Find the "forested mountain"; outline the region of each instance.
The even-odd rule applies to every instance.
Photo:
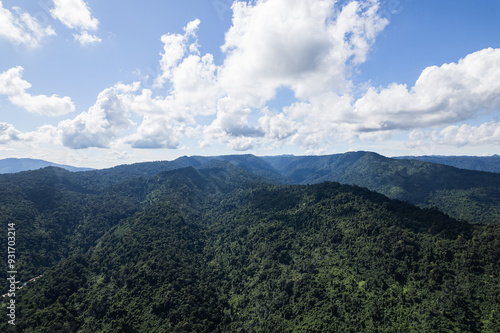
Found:
[[[279,175],[298,182],[301,172],[287,174],[283,170],[300,170],[284,157],[272,162],[249,155],[223,158],[192,157],[170,162],[157,162],[82,173],[72,173],[56,168],[0,176],[0,218],[4,224],[15,222],[18,280],[26,285],[16,292],[16,327],[0,320],[0,332],[385,332],[498,332],[500,304],[500,224],[476,225],[457,221],[434,209],[421,209],[360,187],[328,182],[312,185],[282,185],[275,183]],[[8,289],[5,269],[0,275],[2,294]],[[344,155],[346,163],[356,164],[360,157],[354,154]],[[311,161],[311,169],[323,163],[326,168],[335,161]],[[1,264],[6,267],[6,256],[1,256]],[[2,298],[4,310],[9,298]],[[262,174],[273,175],[271,182]],[[98,186],[92,175],[102,183]],[[41,275],[36,281],[27,281]],[[358,154],[370,158],[380,157]]]
[[[21,158],[23,159],[11,158],[7,158],[5,159],[0,159],[0,174],[7,173],[15,173],[23,171],[34,170],[50,166],[59,167],[73,172],[82,171],[88,171],[93,169],[87,168],[80,168],[67,165],[63,165],[37,159]]]
[[[452,217],[478,223],[496,223],[500,221],[500,174],[473,171],[460,169],[448,166],[413,160],[397,160],[384,157],[375,153],[367,152],[348,152],[350,153],[322,156],[290,156],[262,157],[284,176],[296,184],[312,184],[327,181],[331,181],[362,186],[386,195],[391,198],[402,200],[424,207],[437,207]]]
[[[195,168],[199,168],[213,161],[225,161],[249,172],[267,179],[277,184],[313,184],[330,181],[361,186],[379,192],[391,198],[407,201],[421,207],[435,207],[455,218],[475,223],[497,223],[500,219],[500,174],[472,171],[417,160],[393,159],[369,152],[348,152],[350,153],[321,156],[295,156],[291,155],[266,157],[259,157],[252,155],[235,155],[208,157],[199,156],[181,157],[173,161],[150,162],[119,166],[107,169],[75,173],[70,177],[74,183],[87,189],[96,191],[138,177],[150,177],[164,171],[168,171],[190,166]]]
[[[486,156],[448,156],[432,155],[430,156],[408,156],[392,157],[398,159],[406,159],[417,160],[447,165],[459,168],[464,169],[479,171],[491,172],[500,173],[500,155]]]

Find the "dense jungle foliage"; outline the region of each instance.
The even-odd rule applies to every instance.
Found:
[[[287,175],[264,159],[244,157],[184,158],[168,163],[150,163],[82,173],[71,173],[61,169],[50,168],[0,177],[0,219],[5,230],[7,223],[15,223],[18,279],[27,285],[16,291],[16,326],[9,325],[5,313],[0,323],[0,332],[11,332],[500,332],[500,224],[472,224],[454,219],[436,209],[423,209],[362,188],[328,181],[313,185],[279,185]],[[450,200],[471,200],[475,190],[469,188],[470,196],[457,192]],[[8,290],[5,270],[0,273],[2,294]],[[2,266],[6,268],[6,256],[1,257]],[[3,244],[7,243],[6,232],[2,232]],[[5,310],[7,298],[3,298],[1,306]],[[27,281],[41,275],[36,281]]]

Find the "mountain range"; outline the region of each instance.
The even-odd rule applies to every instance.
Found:
[[[89,171],[94,169],[88,168],[82,168],[65,165],[58,164],[38,159],[20,158],[8,158],[4,159],[0,159],[0,174],[7,173],[15,173],[23,171],[34,170],[46,167],[51,166],[62,168],[72,172],[85,171]]]
[[[438,155],[426,156],[407,156],[393,157],[399,159],[411,159],[447,165],[470,170],[491,172],[500,173],[500,156],[495,154],[496,155],[482,157],[478,156],[442,156]]]
[[[375,153],[353,152],[326,156],[293,156],[259,157],[248,155],[205,157],[182,157],[173,161],[141,163],[85,172],[72,172],[54,167],[0,176],[0,220],[16,229],[16,270],[20,288],[16,292],[16,326],[9,325],[6,320],[0,322],[1,332],[431,332],[499,332],[500,289],[500,226],[498,222],[500,174],[467,170],[422,161],[389,159]],[[0,287],[3,294],[8,292],[7,272],[0,272]],[[9,299],[8,295],[0,300],[2,308],[6,309]],[[7,266],[7,256],[0,256],[0,265]],[[7,243],[6,228],[2,238]]]
[[[224,161],[253,174],[264,178],[276,184],[314,184],[329,181],[365,187],[383,194],[391,198],[406,201],[421,207],[435,207],[455,218],[475,223],[497,223],[500,219],[500,174],[467,170],[444,165],[415,160],[398,159],[388,158],[372,152],[347,152],[349,153],[320,156],[275,156],[259,157],[252,155],[232,155],[207,157],[201,156],[184,156],[172,161],[148,162],[117,166],[112,168],[72,174],[75,182],[86,188],[97,190],[138,177],[149,177],[164,171],[168,171],[186,167],[198,168],[214,161]]]

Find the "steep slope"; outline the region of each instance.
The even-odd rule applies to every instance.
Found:
[[[97,240],[122,219],[128,217],[140,209],[152,204],[166,196],[171,200],[180,196],[188,199],[191,204],[201,202],[205,196],[225,192],[248,183],[268,181],[223,161],[212,161],[199,172],[191,167],[160,173],[150,178],[138,177],[99,190],[87,189],[79,184],[79,177],[72,173],[59,168],[50,167],[43,169],[12,174],[0,175],[0,220],[5,224],[14,223],[19,231],[17,251],[19,252],[18,262],[23,268],[19,276],[20,281],[25,281],[44,272],[48,268],[53,266],[63,258],[76,253],[84,253],[97,244]],[[0,271],[0,289],[4,290],[7,282],[4,278],[7,271]],[[205,176],[196,176],[201,173],[210,177],[210,181],[205,180]],[[3,264],[6,258],[1,258]]]
[[[43,277],[18,292],[17,325],[15,329],[20,332],[166,332],[345,332],[375,331],[382,332],[440,332],[445,331],[490,332],[498,328],[499,295],[500,225],[481,226],[458,222],[435,210],[424,210],[361,188],[329,182],[310,186],[289,185],[279,186],[262,182],[261,178],[223,161],[213,161],[198,170],[191,167],[161,173],[148,179],[136,178],[131,184],[117,184],[104,191],[112,198],[135,194],[134,186],[144,190],[134,198],[142,203],[140,208],[119,220],[87,251],[75,252],[45,271]],[[13,329],[1,321],[0,330],[7,332]]]
[[[24,171],[34,170],[50,166],[62,168],[72,172],[83,171],[89,171],[93,169],[89,168],[80,168],[67,165],[63,165],[50,162],[42,160],[36,159],[20,158],[22,159],[14,158],[8,158],[4,159],[0,159],[0,174],[7,173],[15,173],[19,172]]]
[[[463,169],[479,171],[500,173],[500,155],[487,156],[483,157],[477,156],[439,156],[433,155],[431,156],[408,156],[392,157],[395,159],[404,159],[417,160],[440,164],[451,166]]]
[[[0,221],[2,221],[2,228],[6,228],[7,223],[14,223],[16,231],[16,263],[20,269],[17,278],[22,282],[39,275],[62,259],[74,253],[86,252],[101,236],[121,219],[128,216],[139,209],[139,201],[126,195],[118,194],[111,195],[88,190],[71,181],[74,174],[59,168],[49,167],[44,169],[7,175],[0,175]],[[0,275],[0,289],[5,291],[6,283],[6,270],[1,270]],[[7,245],[7,231],[1,236]],[[6,255],[0,261],[5,268]]]
[[[377,154],[368,152],[349,152],[351,153],[323,156],[298,156],[264,157],[266,161],[295,183],[302,184],[312,184],[327,181],[334,181],[366,187],[395,199],[403,200],[424,207],[430,207],[435,206],[454,217],[477,223],[498,223],[500,219],[500,174],[465,170],[443,165],[413,160],[398,160],[387,158]]]

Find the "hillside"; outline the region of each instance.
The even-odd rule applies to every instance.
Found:
[[[500,174],[465,170],[443,165],[414,160],[394,159],[384,157],[375,153],[367,152],[348,152],[350,153],[322,156],[290,156],[262,157],[266,161],[284,176],[296,184],[312,184],[330,181],[362,186],[386,195],[391,198],[407,201],[422,207],[436,207],[455,218],[477,223],[497,223],[500,219]]]
[[[417,160],[440,164],[451,166],[463,169],[479,171],[491,172],[500,173],[500,156],[498,155],[479,157],[481,156],[443,156],[436,155],[432,156],[408,156],[392,157],[398,159],[404,159]]]
[[[499,295],[500,225],[472,225],[454,220],[436,210],[422,209],[359,187],[329,182],[315,185],[276,185],[228,162],[212,160],[199,168],[188,167],[160,173],[150,177],[135,177],[100,190],[89,190],[72,182],[73,173],[53,168],[3,177],[0,200],[3,220],[15,221],[19,234],[18,247],[21,282],[43,274],[38,280],[29,283],[16,293],[17,324],[14,330],[2,320],[0,327],[1,332],[278,332],[354,332],[367,331],[390,332],[441,332],[445,331],[494,332],[500,328],[497,314],[500,309]],[[2,290],[7,289],[2,275]]]
[[[89,168],[80,168],[67,165],[63,165],[37,159],[32,159],[24,158],[20,159],[14,158],[7,158],[5,159],[0,159],[0,174],[7,173],[15,173],[19,172],[24,171],[34,170],[51,166],[56,167],[62,168],[73,172],[94,170]]]
[[[348,152],[350,153],[320,156],[295,156],[291,155],[259,157],[252,155],[232,155],[205,157],[201,156],[181,157],[172,161],[159,161],[117,166],[113,168],[68,174],[72,183],[90,191],[100,191],[106,188],[138,178],[149,178],[161,172],[187,167],[201,168],[215,161],[229,163],[248,172],[277,184],[315,184],[328,181],[361,186],[381,193],[391,198],[406,201],[421,207],[435,207],[455,218],[474,223],[498,223],[500,219],[500,174],[460,169],[444,165],[415,160],[393,159],[369,152]]]
[[[381,193],[391,198],[406,201],[421,207],[435,207],[455,218],[474,223],[498,223],[500,219],[500,174],[460,169],[444,165],[415,160],[397,159],[387,158],[372,152],[350,152],[343,154],[316,156],[277,156],[259,157],[252,155],[232,155],[207,157],[199,156],[184,156],[172,161],[159,161],[117,166],[113,168],[83,172],[77,172],[67,175],[73,184],[91,191],[100,191],[106,188],[138,178],[149,178],[161,172],[187,167],[201,168],[215,161],[229,163],[250,173],[268,180],[276,184],[315,184],[328,181],[361,186]]]

